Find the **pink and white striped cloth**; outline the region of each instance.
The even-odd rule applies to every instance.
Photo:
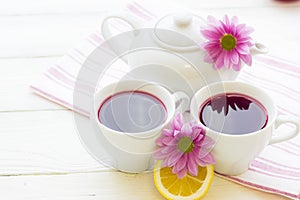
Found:
[[[251,164],[249,170],[245,173],[239,176],[221,176],[227,179],[256,189],[281,195],[294,199],[300,199],[300,135],[298,137],[286,142],[281,143],[268,146]],[[241,81],[247,82],[267,90],[273,97],[276,101],[280,114],[285,114],[293,116],[300,119],[300,65],[295,64],[272,56],[256,56],[252,67],[246,67],[241,73],[238,79]],[[80,44],[63,57],[60,61],[49,68],[41,77],[42,78],[31,86],[34,92],[50,100],[88,116],[90,114],[83,108],[73,108],[73,94],[74,86],[77,74],[83,63],[89,54],[104,41],[99,31],[92,33]],[[135,2],[127,5],[127,10],[141,20],[150,22],[159,16],[160,10],[155,12],[146,8]],[[121,60],[115,69],[114,67],[107,71],[102,82],[106,84],[118,80],[126,71],[127,67]],[[122,25],[116,25],[115,29],[122,29]]]

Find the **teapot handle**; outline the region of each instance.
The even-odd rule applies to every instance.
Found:
[[[118,19],[123,21],[128,24],[133,28],[131,29],[138,29],[142,27],[140,22],[136,19],[136,17],[129,13],[124,12],[122,13],[115,13],[105,17],[102,22],[101,29],[102,34],[104,39],[106,40],[110,39],[113,35],[109,25],[109,20],[112,19]],[[115,46],[111,44],[111,48],[117,53],[117,49],[113,47]],[[124,57],[121,58],[127,63],[127,59]]]
[[[255,42],[253,46],[251,47],[250,51],[252,56],[259,54],[264,54],[268,53],[269,50],[268,49],[264,44]]]

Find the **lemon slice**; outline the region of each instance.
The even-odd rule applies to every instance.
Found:
[[[184,200],[199,199],[203,197],[207,193],[210,186],[212,182],[214,175],[214,165],[208,165],[204,167],[199,166],[198,171],[198,176],[192,176],[188,174],[184,177],[182,179],[178,179],[177,175],[172,173],[172,168],[166,167],[161,168],[161,161],[157,161],[154,168],[154,179],[155,185],[157,189],[161,194],[163,196],[167,199],[172,200]]]

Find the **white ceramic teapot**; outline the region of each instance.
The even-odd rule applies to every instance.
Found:
[[[193,13],[175,13],[166,15],[155,22],[145,25],[134,16],[127,13],[121,13],[109,16],[104,19],[101,28],[104,39],[109,40],[113,36],[110,26],[110,19],[116,19],[121,20],[129,24],[134,30],[121,39],[111,39],[110,45],[117,54],[121,56],[124,61],[131,67],[131,71],[127,76],[131,78],[143,79],[160,83],[174,91],[183,91],[192,97],[195,92],[202,87],[210,83],[225,80],[235,80],[239,72],[229,69],[223,68],[218,70],[214,69],[211,63],[204,62],[204,51],[198,45],[204,41],[204,39],[200,32],[200,27],[206,24],[205,20]],[[252,55],[256,54],[265,53],[267,50],[263,44],[256,43],[251,50]],[[123,54],[126,48],[128,54]]]

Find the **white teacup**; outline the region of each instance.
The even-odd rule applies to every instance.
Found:
[[[259,88],[245,83],[237,82],[221,82],[208,85],[198,91],[191,101],[190,110],[192,116],[197,122],[201,123],[200,116],[201,108],[208,100],[217,95],[227,93],[235,93],[244,95],[253,98],[263,106],[267,114],[267,119],[264,127],[258,130],[242,134],[227,134],[220,131],[216,131],[209,128],[202,123],[206,128],[207,135],[211,137],[216,141],[215,145],[212,149],[212,154],[216,160],[215,171],[222,174],[231,175],[237,175],[247,171],[250,163],[266,146],[293,138],[299,133],[300,128],[300,124],[298,120],[285,116],[277,116],[277,109],[273,100],[266,92]],[[282,131],[277,130],[279,126],[284,124],[290,124],[294,125],[292,130]],[[211,120],[213,123],[213,118]]]
[[[104,135],[113,148],[108,149],[109,153],[115,158],[117,169],[127,172],[136,173],[144,171],[150,167],[152,159],[152,154],[156,146],[155,141],[160,135],[163,128],[167,125],[177,112],[183,112],[187,110],[189,103],[189,98],[185,93],[181,92],[170,93],[167,89],[155,83],[151,83],[137,80],[126,80],[108,85],[95,94],[94,103],[94,113],[93,117],[96,122],[100,132]],[[149,112],[155,112],[155,106],[153,106],[148,109],[147,104],[153,97],[164,106],[164,113],[161,112],[164,116],[162,121],[154,127],[147,126],[157,119],[150,119],[154,116]],[[135,94],[141,94],[145,100],[138,100],[142,102],[146,101],[145,105],[137,103],[136,96],[130,96],[125,100],[116,100],[120,94],[130,95]],[[112,109],[112,115],[108,115],[104,110],[110,108],[107,106],[103,106],[112,96],[116,97],[114,106],[110,105]],[[106,116],[114,116],[106,119],[109,122],[101,121],[101,112],[104,112],[103,120]],[[138,113],[138,117],[131,115],[131,113]],[[139,109],[143,111],[135,111],[135,109]],[[160,110],[156,112],[160,115]],[[140,122],[143,118],[145,121]],[[114,127],[110,125],[114,123]],[[155,115],[159,118],[160,116]]]

